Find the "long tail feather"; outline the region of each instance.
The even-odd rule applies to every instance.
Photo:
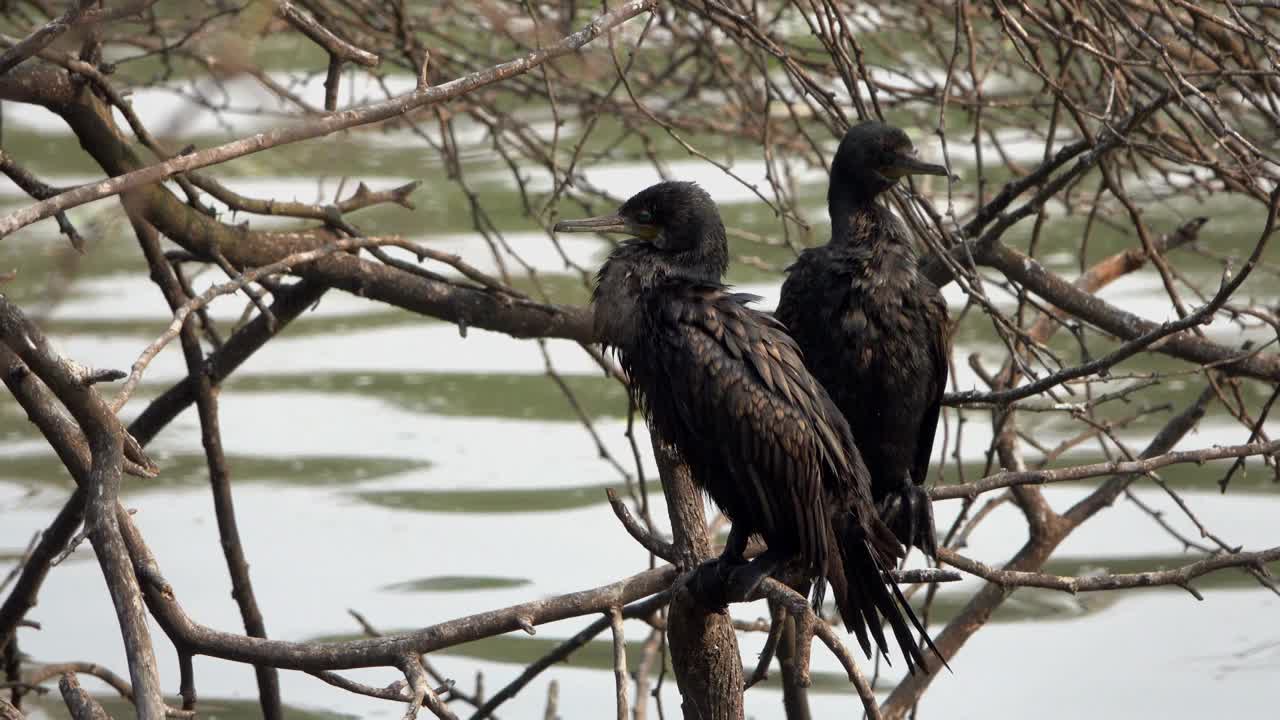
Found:
[[[915,673],[915,667],[928,668],[923,653],[912,632],[913,628],[924,636],[927,647],[941,658],[935,646],[898,587],[884,576],[884,572],[904,550],[889,530],[876,520],[870,521],[871,538],[854,516],[848,515],[839,532],[838,550],[828,564],[828,576],[839,612],[847,630],[855,635],[865,654],[871,655],[870,639],[874,639],[877,647],[888,658],[888,644],[880,622],[882,618],[889,626],[906,660],[909,672]]]

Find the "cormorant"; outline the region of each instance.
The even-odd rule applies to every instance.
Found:
[[[881,618],[888,622],[912,669],[925,661],[907,623],[924,632],[898,588],[882,576],[906,551],[878,517],[870,495],[870,478],[846,423],[818,381],[805,368],[799,348],[775,319],[746,305],[757,297],[732,292],[718,281],[727,267],[727,240],[717,208],[705,191],[690,182],[662,182],[633,195],[614,215],[556,223],[556,232],[620,232],[632,235],[612,252],[598,274],[592,302],[598,339],[615,350],[630,379],[632,392],[659,437],[677,447],[697,483],[733,523],[722,557],[698,570],[713,572],[722,591],[709,605],[747,598],[764,577],[785,562],[796,561],[815,579],[829,581],[844,623],[870,655],[867,629],[882,652],[887,652]],[[749,564],[743,558],[749,537],[759,535],[769,548]]]
[[[947,310],[939,289],[918,270],[918,259],[902,223],[875,198],[907,174],[949,175],[945,167],[916,160],[914,147],[903,130],[872,120],[848,129],[832,163],[828,196],[832,233],[830,244],[804,251],[788,270],[776,315],[803,350],[808,369],[819,379],[847,420],[870,473],[872,494],[883,520],[908,549],[913,545],[936,557],[936,540],[931,503],[924,488],[947,375]]]

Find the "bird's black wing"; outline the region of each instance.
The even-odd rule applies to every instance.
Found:
[[[932,372],[927,381],[929,385],[927,405],[921,421],[912,470],[913,483],[923,486],[927,481],[932,450],[941,408],[941,402],[946,386],[949,372],[948,365],[947,342],[949,329],[946,303],[939,293],[928,298],[926,309],[931,332],[927,349],[928,359]]]
[[[685,283],[655,291],[645,314],[654,325],[646,334],[664,346],[649,349],[665,391],[646,394],[658,425],[672,425],[678,440],[698,462],[694,469],[711,496],[733,520],[764,536],[771,548],[797,552],[812,566],[821,570],[828,554],[829,533],[823,479],[832,467],[844,467],[848,462],[838,428],[832,426],[830,405],[817,381],[806,370],[798,347],[775,320],[744,305],[750,296],[736,295],[717,285]]]

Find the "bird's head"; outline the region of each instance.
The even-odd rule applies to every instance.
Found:
[[[667,181],[649,187],[628,199],[615,213],[585,219],[560,221],[554,227],[555,232],[585,232],[624,233],[637,239],[620,247],[614,254],[624,253],[636,260],[643,258],[652,263],[703,279],[718,281],[727,268],[728,254],[726,233],[717,208],[707,192],[693,182]]]
[[[916,149],[904,131],[896,127],[877,121],[866,121],[850,128],[843,137],[832,164],[828,201],[833,205],[849,202],[866,202],[892,187],[902,177],[915,174],[950,176],[948,171],[944,166],[922,162],[916,156]]]
[[[615,247],[600,270],[592,296],[595,335],[603,344],[627,348],[638,341],[636,321],[638,300],[645,289],[654,287],[667,277],[675,275],[706,282],[718,282],[728,267],[728,251],[725,230],[715,204],[707,193],[694,183],[669,181],[651,186],[631,197],[613,214],[578,220],[559,221],[553,229],[557,232],[591,232],[624,233],[634,238]]]

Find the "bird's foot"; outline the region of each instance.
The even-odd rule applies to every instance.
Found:
[[[930,557],[937,557],[936,534],[931,501],[925,488],[906,479],[900,488],[892,492],[882,500],[879,508],[879,514],[882,521],[908,549],[915,546]]]
[[[727,591],[735,569],[745,567],[747,562],[718,557],[702,562],[691,574],[687,587],[699,603],[712,611],[723,612],[730,601]]]
[[[770,576],[776,567],[776,563],[762,563],[763,556],[747,564],[747,565],[734,568],[730,573],[725,591],[726,596],[730,602],[743,602],[751,599],[764,579]]]
[[[784,558],[766,551],[750,562],[724,557],[702,563],[694,572],[689,582],[689,589],[703,606],[716,611],[723,611],[731,603],[748,601],[752,598],[765,578],[769,577],[782,563]]]

